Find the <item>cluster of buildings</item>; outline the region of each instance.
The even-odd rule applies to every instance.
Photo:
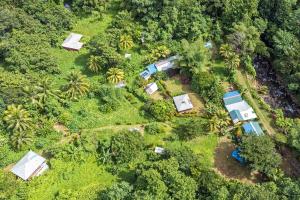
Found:
[[[176,68],[176,61],[178,58],[178,56],[172,56],[168,58],[149,65],[146,68],[141,74],[140,72],[140,77],[146,80],[147,80],[153,75],[158,72],[163,71],[165,71]],[[178,112],[185,112],[192,109],[193,105],[190,98],[188,94],[185,94],[173,97],[173,100],[176,108]],[[159,88],[158,89],[158,85],[154,82],[150,82],[145,88],[145,92],[150,95],[154,94]]]
[[[252,107],[244,100],[243,99],[241,95],[238,91],[230,91],[232,92],[228,92],[223,96],[223,100],[226,108],[234,124],[241,123],[243,123],[242,128],[243,126],[244,133],[249,135],[252,134],[259,136],[264,134],[259,122],[258,122],[254,120],[258,117],[257,116]],[[237,160],[241,163],[245,163],[245,159],[240,156],[240,151],[238,148],[232,152],[231,156]]]

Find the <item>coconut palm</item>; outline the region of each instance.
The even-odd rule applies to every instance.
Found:
[[[67,78],[68,83],[65,86],[65,92],[66,96],[72,99],[85,95],[89,90],[90,85],[86,77],[79,72],[74,72],[74,71],[70,73]]]
[[[88,60],[88,69],[93,72],[97,72],[96,73],[100,71],[101,69],[101,59],[100,57],[91,55]]]
[[[28,145],[33,141],[33,137],[32,133],[23,131],[20,132],[18,131],[14,133],[13,134],[11,137],[11,142],[12,146],[18,150],[22,148],[23,146]]]
[[[7,129],[14,132],[20,131],[24,131],[30,129],[32,125],[32,120],[29,113],[24,109],[23,109],[21,105],[16,105],[12,104],[11,106],[10,104],[4,112],[3,120],[5,123]]]
[[[110,83],[118,83],[124,79],[124,73],[121,69],[115,68],[110,68],[107,73],[107,78]]]
[[[130,49],[132,48],[134,44],[131,36],[129,35],[121,35],[120,38],[119,45],[121,49]]]
[[[234,54],[229,55],[229,57],[225,59],[226,64],[228,65],[228,69],[231,71],[233,71],[237,69],[240,65],[240,59],[238,55],[233,53]]]
[[[162,46],[159,46],[154,49],[152,49],[151,54],[150,52],[149,58],[148,58],[150,62],[153,62],[158,60],[162,58],[166,58],[171,52],[165,45],[160,45]]]
[[[32,103],[42,108],[43,108],[49,97],[58,97],[58,95],[59,91],[53,89],[52,84],[52,82],[47,78],[43,78],[38,84],[33,87],[32,95],[31,100],[32,98]]]
[[[233,54],[233,51],[230,45],[228,44],[225,44],[221,45],[219,52],[225,59],[230,57],[231,54]]]

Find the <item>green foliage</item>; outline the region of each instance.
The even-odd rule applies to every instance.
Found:
[[[181,48],[179,52],[180,57],[179,58],[178,62],[180,67],[184,72],[187,72],[192,73],[190,72],[196,73],[202,70],[208,63],[210,58],[210,54],[207,48],[205,48],[204,43],[202,39],[197,39],[194,43],[190,43],[186,40],[182,40],[181,43]]]
[[[194,119],[182,120],[177,126],[174,131],[178,135],[179,139],[184,140],[190,140],[196,138],[197,136],[206,135],[207,133],[207,129],[206,131],[207,124],[206,126],[207,121],[204,119],[198,118],[200,119]]]
[[[277,152],[276,154],[275,146],[272,140],[267,136],[246,136],[242,138],[241,149],[241,156],[243,156],[249,163],[251,168],[255,170],[257,170],[266,174],[270,174],[271,170],[278,167],[281,162],[281,158],[279,154]]]
[[[133,159],[137,157],[141,150],[143,150],[144,146],[144,142],[142,136],[137,132],[133,132],[123,131],[116,135],[111,138],[111,145],[110,147],[113,161],[117,163],[127,163],[131,161]]]
[[[172,119],[174,117],[175,111],[174,105],[169,101],[161,100],[157,100],[159,101],[149,101],[145,106],[145,110],[149,112],[153,117],[159,121],[168,121]]]
[[[101,192],[100,196],[100,200],[119,200],[126,199],[130,198],[131,192],[133,189],[133,187],[128,183],[123,181],[119,183],[116,183],[110,187],[105,190],[106,191]]]
[[[148,134],[154,135],[161,134],[165,133],[165,129],[163,125],[158,123],[152,123],[145,126],[145,132]]]
[[[219,105],[221,105],[221,102],[224,91],[223,87],[222,87],[220,82],[217,77],[213,75],[208,72],[201,72],[193,75],[192,83],[192,87],[206,102],[210,102]]]
[[[107,113],[114,111],[116,111],[119,107],[121,102],[125,100],[124,97],[124,96],[121,90],[113,87],[111,86],[101,86],[97,92],[96,90],[96,92],[100,99],[101,103],[99,109],[100,107],[100,111]]]
[[[116,50],[114,47],[110,46],[107,40],[109,39],[103,35],[99,35],[91,39],[88,45],[89,50],[91,55],[97,56],[99,62],[104,69],[108,69],[112,67],[114,67],[121,63],[123,60],[122,56],[116,52]]]
[[[11,106],[10,104],[4,112],[3,120],[5,123],[7,129],[13,132],[23,132],[29,130],[32,126],[32,120],[28,111],[27,111],[20,105],[16,105],[12,104]]]
[[[0,46],[0,52],[4,59],[6,65],[8,69],[13,70],[24,72],[27,72],[31,70],[36,71],[44,72],[55,73],[59,72],[57,64],[54,58],[49,51],[50,45],[47,40],[48,40],[44,35],[38,34],[27,33],[20,31],[15,31],[11,32],[11,37],[2,42]]]
[[[75,99],[84,95],[89,91],[90,84],[89,83],[85,76],[80,73],[81,72],[72,71],[66,78],[68,82],[64,87],[65,92],[66,96],[67,97],[71,99]]]

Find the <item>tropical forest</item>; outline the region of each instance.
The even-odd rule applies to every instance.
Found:
[[[300,200],[300,0],[0,0],[0,200]]]

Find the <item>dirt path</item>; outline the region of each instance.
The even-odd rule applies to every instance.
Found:
[[[269,135],[273,135],[277,132],[276,131],[272,126],[270,120],[268,120],[268,116],[267,116],[262,112],[260,107],[258,103],[252,96],[250,90],[251,92],[251,84],[245,75],[243,75],[241,71],[238,71],[238,81],[240,85],[247,86],[245,87],[249,90],[245,93],[245,96],[247,96],[247,100],[249,100],[261,122]]]

